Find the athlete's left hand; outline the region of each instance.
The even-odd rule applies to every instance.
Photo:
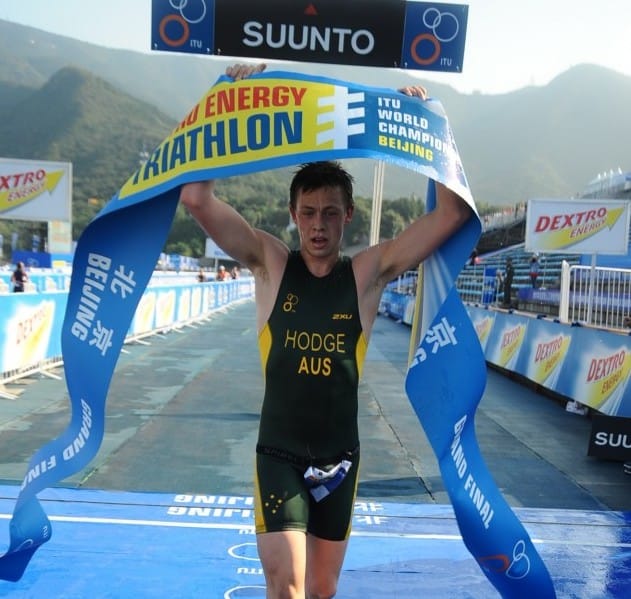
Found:
[[[403,87],[397,90],[409,96],[413,96],[418,97],[423,100],[426,100],[428,96],[427,90],[422,86],[407,86]]]

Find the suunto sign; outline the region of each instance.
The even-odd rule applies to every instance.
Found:
[[[342,64],[365,66],[461,72],[468,11],[468,6],[396,0],[294,0],[289,3],[285,0],[188,0],[184,2],[169,0],[152,0],[152,50],[222,55],[261,59]]]
[[[254,21],[249,21],[244,24],[243,30],[246,36],[241,40],[243,44],[251,48],[264,47],[275,50],[287,48],[300,51],[306,50],[310,52],[321,51],[328,53],[335,52],[342,54],[350,51],[363,56],[370,54],[375,48],[375,36],[370,30],[362,29],[357,31],[347,28],[337,27],[297,26],[290,24],[281,24],[277,27],[272,23],[262,23]]]
[[[247,8],[239,6],[240,2],[216,0],[215,21],[222,26],[216,28],[216,46],[222,54],[239,56],[245,53],[252,57],[283,60],[391,67],[396,66],[400,59],[402,31],[405,11],[405,2],[398,0],[331,0],[308,2],[277,0],[250,3]]]
[[[622,461],[627,461],[631,460],[631,418],[609,416],[598,414],[592,414],[592,428],[589,442],[588,455],[604,459]]]

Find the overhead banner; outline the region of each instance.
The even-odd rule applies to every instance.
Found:
[[[0,219],[12,219],[38,221],[71,221],[72,163],[42,161],[22,160],[7,158],[0,158]]]
[[[630,209],[628,201],[609,199],[570,200],[548,199],[529,199],[527,207],[525,242],[526,250],[536,252],[558,252],[584,254],[627,254],[628,249]]]
[[[462,72],[468,12],[468,5],[394,0],[321,0],[288,2],[284,0],[192,0],[177,3],[167,0],[152,0],[152,50],[266,59],[453,72]]]
[[[338,80],[272,71],[235,82],[223,75],[209,91],[85,229],[75,249],[70,292],[62,332],[62,349],[73,420],[66,431],[37,452],[29,464],[10,525],[10,547],[0,559],[0,578],[18,580],[38,547],[50,539],[52,528],[36,494],[86,466],[97,453],[104,434],[105,402],[112,374],[139,300],[152,274],[171,225],[182,183],[222,178],[325,159],[367,158],[388,161],[429,177],[428,210],[434,209],[434,179],[450,188],[472,207],[472,217],[426,263],[430,287],[426,288],[424,336],[407,377],[406,390],[437,455],[465,543],[490,581],[506,596],[554,598],[551,579],[527,533],[492,482],[476,443],[472,420],[485,384],[485,362],[476,334],[455,289],[455,278],[478,240],[481,226],[447,118],[439,101],[423,101],[391,89],[367,87]],[[466,362],[466,376],[453,370]]]

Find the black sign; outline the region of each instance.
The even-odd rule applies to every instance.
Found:
[[[215,29],[216,53],[232,56],[247,56],[267,59],[391,67],[397,66],[400,60],[405,8],[405,0],[315,0],[311,2],[296,0],[268,0],[248,3],[247,9],[233,0],[216,0],[215,11],[215,22],[221,26]]]
[[[589,445],[588,454],[590,456],[619,461],[627,461],[631,460],[631,418],[616,417],[601,415],[592,415],[592,428]]]
[[[406,68],[461,73],[469,6],[441,3],[398,0],[191,0],[176,3],[169,0],[152,0],[152,46],[153,50],[292,61],[392,68]]]

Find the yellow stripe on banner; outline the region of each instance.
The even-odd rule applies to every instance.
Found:
[[[119,193],[120,200],[169,181],[178,175],[210,168],[231,167],[303,152],[333,148],[334,136],[321,134],[334,128],[334,110],[337,86],[327,83],[275,78],[258,78],[235,81],[223,81],[212,87],[174,131],[162,142],[145,163],[122,187]]]

